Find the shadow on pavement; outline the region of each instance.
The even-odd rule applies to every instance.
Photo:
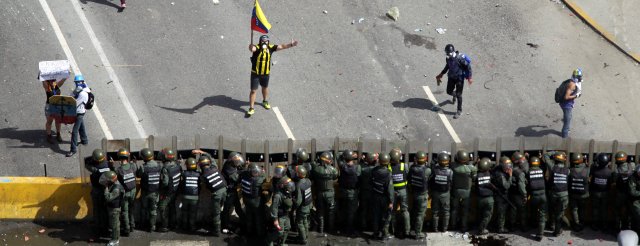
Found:
[[[160,106],[156,105],[158,107],[167,110],[185,114],[192,114],[196,113],[196,111],[205,106],[218,106],[227,108],[241,112],[245,114],[245,110],[241,107],[248,105],[250,102],[238,100],[224,95],[218,95],[204,98],[200,103],[195,106],[191,108],[173,108]]]
[[[19,130],[15,127],[6,128],[0,129],[0,138],[18,140],[24,144],[17,146],[6,146],[9,148],[49,148],[56,153],[63,154],[68,152],[63,150],[59,147],[59,144],[64,144],[69,142],[63,140],[63,143],[59,143],[49,144],[45,139],[46,134],[44,130]]]
[[[519,127],[515,132],[515,136],[535,137],[539,137],[547,135],[555,134],[556,135],[561,136],[561,132],[557,130],[553,129],[548,129],[548,127],[543,125],[529,125],[531,126]]]
[[[392,102],[392,106],[399,108],[411,108],[423,110],[428,110],[436,112],[438,111],[433,109],[434,105],[433,102],[425,98],[410,98],[404,101],[396,101]],[[443,101],[436,105],[445,115],[454,115],[455,112],[442,109],[443,106],[449,104],[453,104],[452,100]]]
[[[119,10],[120,10],[120,6],[110,1],[104,0],[80,0],[81,3],[86,4],[89,2],[91,2],[108,6],[113,7]]]

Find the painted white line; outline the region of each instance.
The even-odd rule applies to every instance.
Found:
[[[132,121],[138,133],[140,138],[146,138],[147,135],[140,121],[138,116],[126,95],[118,77],[106,56],[106,55],[102,47],[86,17],[78,1],[72,0],[69,2],[71,2],[85,29],[95,49],[98,54],[103,65],[113,83],[112,84],[116,87],[116,91]]]
[[[69,61],[74,74],[81,74],[81,72],[72,53],[71,52],[67,42],[63,35],[59,26],[46,0],[39,0],[40,3],[47,17],[51,24],[55,34],[58,40],[61,45],[66,56]],[[96,103],[92,109],[93,113],[94,112],[104,134],[105,138],[109,139],[113,139],[113,136],[106,123]]]
[[[293,140],[295,140],[295,138],[292,133],[288,125],[282,115],[278,107],[273,107],[273,110],[276,115],[277,118],[280,123],[285,131],[286,135]]]
[[[439,116],[451,136],[456,143],[461,143],[461,141],[449,121],[443,113],[442,110],[439,110],[438,113]],[[433,94],[428,86],[423,86],[423,88],[426,93],[429,100],[432,101],[433,105],[438,105],[438,103]]]
[[[213,2],[215,5],[219,4],[219,0],[213,0]]]

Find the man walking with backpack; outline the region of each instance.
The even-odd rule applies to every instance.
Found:
[[[73,127],[71,141],[70,151],[66,155],[66,157],[70,157],[74,155],[77,151],[78,141],[78,133],[80,136],[81,143],[85,145],[88,144],[88,140],[87,135],[85,129],[84,121],[84,117],[86,110],[91,107],[85,107],[89,102],[89,96],[90,90],[85,83],[83,75],[79,74],[75,76],[74,81],[76,86],[74,92],[73,90],[73,95],[76,100],[76,113],[77,117]]]
[[[555,100],[560,106],[563,112],[563,125],[561,134],[563,139],[569,137],[570,124],[572,117],[572,110],[574,106],[574,100],[581,96],[582,71],[579,67],[573,71],[571,79],[564,81],[556,90]]]
[[[452,102],[454,103],[458,102],[456,114],[454,116],[454,120],[460,117],[462,110],[462,95],[464,84],[464,79],[468,80],[469,85],[473,84],[471,62],[469,57],[456,51],[452,44],[448,44],[445,46],[446,60],[446,65],[439,75],[436,76],[437,82],[440,86],[442,77],[446,72],[448,76],[447,89],[446,87],[447,94],[453,96]]]

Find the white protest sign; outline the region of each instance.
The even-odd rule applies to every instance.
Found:
[[[57,60],[53,61],[43,61],[39,62],[39,78],[41,81],[50,80],[59,80],[64,78],[68,78],[70,75],[70,65],[68,60]]]

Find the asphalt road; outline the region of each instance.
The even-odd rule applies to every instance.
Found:
[[[270,33],[272,43],[284,43],[296,38],[300,46],[274,54],[273,60],[270,103],[279,109],[296,139],[324,138],[337,136],[349,138],[429,139],[452,142],[452,138],[427,98],[422,86],[429,86],[455,131],[464,142],[476,138],[557,135],[561,127],[561,110],[553,101],[554,89],[578,66],[585,71],[585,89],[574,110],[572,136],[578,138],[640,142],[640,116],[637,112],[640,72],[638,66],[591,30],[562,5],[547,1],[444,1],[440,2],[408,1],[264,1],[261,5],[273,27]],[[94,111],[86,119],[90,140],[89,149],[97,147],[100,138],[110,134],[115,138],[137,138],[148,135],[190,137],[196,134],[254,139],[283,139],[287,136],[275,113],[257,106],[254,117],[244,118],[248,106],[250,17],[253,1],[222,1],[217,6],[211,1],[129,1],[126,11],[118,12],[118,1],[96,0],[26,0],[1,2],[0,41],[0,72],[4,88],[0,103],[0,176],[43,176],[46,163],[48,176],[79,176],[78,157],[65,158],[71,126],[62,127],[66,143],[51,146],[44,139],[43,92],[36,78],[38,60],[68,59],[43,7],[47,3],[75,60],[97,97],[97,104],[106,128],[100,125]],[[456,107],[445,102],[452,99],[443,92],[444,86],[437,87],[434,78],[444,66],[443,48],[448,42],[473,59],[475,83],[465,85],[463,117],[451,119]],[[400,18],[396,23],[383,15],[392,5],[400,8]],[[447,28],[446,34],[435,33],[438,27]],[[62,90],[71,93],[70,81]],[[88,27],[96,34],[92,40]],[[105,66],[105,57],[111,66]]]

